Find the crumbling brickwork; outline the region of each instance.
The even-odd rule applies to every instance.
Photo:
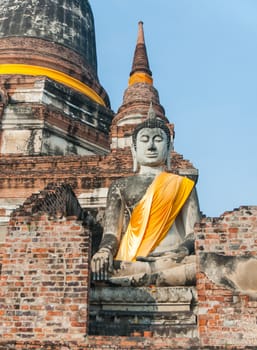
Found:
[[[244,293],[229,287],[229,284],[224,273],[220,284],[214,281],[215,275],[221,274],[229,268],[226,265],[237,259],[246,259],[257,256],[257,242],[256,238],[257,228],[257,207],[241,207],[231,212],[227,212],[219,218],[208,218],[203,220],[196,228],[197,237],[196,246],[199,262],[199,272],[197,276],[197,282],[199,309],[198,321],[200,341],[203,346],[230,346],[235,347],[257,346],[257,331],[256,316],[257,308],[256,293],[253,295]],[[212,271],[212,278],[208,276],[209,272],[204,262],[213,254],[217,255],[223,263],[220,267],[220,271]],[[209,268],[215,269],[215,264]]]
[[[136,337],[88,337],[82,342],[48,341],[34,341],[2,342],[0,340],[0,350],[6,350],[8,345],[10,350],[74,350],[103,350],[101,349],[110,350],[138,350],[142,349],[147,350],[166,350],[175,349],[173,350],[183,349],[200,350],[199,345],[193,341],[181,339],[152,338]]]
[[[53,187],[27,200],[26,204],[14,212],[10,221],[6,241],[1,251],[2,269],[0,285],[1,301],[0,338],[7,341],[18,341],[22,339],[75,341],[73,340],[82,340],[87,332],[87,313],[89,278],[90,237],[88,229],[83,226],[76,216],[68,216],[65,192],[72,196],[67,187],[57,188]],[[56,200],[60,204],[58,213],[55,204]],[[35,208],[40,209],[34,213]]]
[[[90,236],[88,228],[83,226],[76,216],[71,217],[67,215],[74,214],[74,206],[77,210],[78,203],[70,186],[66,185],[58,186],[51,184],[43,191],[30,197],[20,208],[13,212],[10,222],[6,242],[1,250],[2,271],[0,285],[1,296],[0,343],[0,349],[69,349],[75,350],[84,349],[168,349],[172,346],[187,347],[191,344],[198,345],[198,339],[182,338],[151,338],[139,336],[123,337],[101,337],[87,336],[88,326],[88,298],[89,282]],[[71,200],[76,203],[71,208],[68,204]]]
[[[49,183],[54,182],[66,183],[71,185],[77,197],[80,199],[83,194],[91,193],[95,190],[103,188],[108,188],[113,180],[119,177],[133,175],[132,168],[132,160],[130,148],[126,148],[121,150],[114,150],[106,156],[40,156],[36,157],[12,156],[2,156],[0,159],[0,194],[1,202],[0,204],[1,216],[8,220],[12,208],[23,203],[32,194],[43,190]],[[192,165],[179,154],[174,152],[172,159],[172,171],[176,173],[186,171],[189,169],[194,169]],[[96,196],[90,195],[92,203],[88,203],[87,208],[93,204],[95,205]],[[97,206],[104,207],[105,203]]]
[[[1,250],[2,269],[0,285],[1,316],[0,321],[0,349],[52,349],[74,350],[99,349],[217,349],[254,349],[257,345],[257,332],[256,319],[257,301],[251,296],[216,283],[207,276],[202,258],[206,254],[217,254],[228,257],[256,256],[257,207],[242,207],[232,212],[225,213],[222,217],[213,219],[204,219],[196,227],[196,244],[198,260],[197,288],[198,294],[198,322],[199,338],[145,337],[132,335],[128,337],[88,336],[88,300],[90,281],[90,269],[89,265],[90,253],[90,230],[82,225],[77,216],[68,216],[74,213],[74,207],[67,206],[71,198],[79,212],[79,204],[70,186],[64,185],[57,187],[52,184],[42,192],[29,198],[20,208],[13,213],[10,223],[6,242]]]

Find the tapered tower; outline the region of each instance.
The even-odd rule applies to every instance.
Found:
[[[157,89],[154,87],[152,73],[150,69],[144,35],[143,23],[141,20],[138,24],[138,29],[137,40],[130,74],[127,88],[124,93],[122,103],[112,123],[111,144],[111,149],[122,148],[130,146],[131,141],[130,136],[136,124],[142,121],[147,116],[150,104],[152,103],[153,107],[158,118],[162,119],[168,123],[168,119],[166,118],[164,109],[160,103],[159,96]],[[171,133],[173,136],[173,125],[170,125]]]
[[[151,104],[157,117],[165,122],[170,130],[172,143],[174,140],[174,124],[170,123],[160,102],[158,90],[154,86],[153,76],[150,68],[144,34],[143,22],[141,20],[138,24],[138,29],[137,40],[127,87],[124,93],[122,103],[118,110],[118,111],[113,120],[111,130],[111,149],[113,153],[125,152],[131,145],[132,141],[131,136],[135,126],[146,118],[147,118],[150,104]],[[172,161],[171,166],[173,172],[190,177],[196,180],[198,175],[198,172],[189,161],[184,160],[182,156],[173,150],[171,150],[172,154]]]

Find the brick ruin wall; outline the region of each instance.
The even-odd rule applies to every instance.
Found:
[[[174,345],[187,347],[193,342],[189,339],[175,338],[177,339],[130,337],[87,336],[88,326],[88,307],[89,277],[90,242],[91,238],[89,228],[83,225],[76,216],[70,217],[67,208],[67,199],[74,195],[70,186],[55,187],[50,185],[47,189],[31,196],[24,204],[12,214],[5,243],[0,252],[1,269],[0,292],[1,315],[0,322],[0,349],[71,349],[75,350],[90,349],[168,349]],[[75,195],[72,200],[76,200]]]
[[[65,202],[67,197],[58,194],[58,188],[51,188],[29,198],[21,208],[14,212],[10,222],[6,241],[1,250],[1,258],[2,268],[0,290],[1,317],[0,322],[0,349],[60,349],[64,350],[107,349],[219,349],[253,349],[257,347],[257,330],[256,321],[257,301],[252,297],[217,284],[208,278],[204,266],[201,262],[201,255],[215,253],[227,256],[256,256],[257,207],[243,207],[223,215],[219,218],[205,218],[196,227],[196,243],[198,262],[197,287],[199,304],[198,309],[198,325],[199,339],[155,337],[154,338],[130,337],[87,336],[88,324],[88,293],[89,289],[90,229],[82,225],[76,216],[70,217],[66,205],[58,206],[62,210],[54,211],[53,198],[57,192],[57,200]],[[64,187],[65,191],[73,193],[69,187]],[[50,194],[52,201],[46,200]]]
[[[235,259],[245,257],[257,257],[257,207],[241,207],[233,211],[224,213],[220,218],[209,218],[203,219],[201,223],[197,225],[195,230],[196,236],[196,250],[199,262],[197,279],[198,305],[199,309],[198,314],[198,323],[199,335],[202,345],[209,346],[240,346],[243,348],[250,346],[257,347],[257,320],[256,316],[257,308],[257,297],[255,291],[255,295],[247,295],[239,291],[224,287],[224,285],[215,283],[207,274],[206,267],[203,263],[206,258],[211,254],[216,254],[224,259],[228,258]]]
[[[0,293],[1,314],[0,325],[0,339],[9,342],[23,340],[53,340],[57,338],[63,341],[76,340],[83,340],[86,332],[89,279],[90,236],[87,228],[83,226],[76,216],[70,216],[66,209],[65,194],[73,195],[72,191],[67,187],[63,189],[51,189],[34,196],[23,206],[14,212],[10,221],[6,241],[1,250],[1,262],[2,268],[1,272]]]
[[[50,183],[54,182],[70,184],[83,207],[88,209],[97,208],[93,210],[93,215],[100,211],[98,221],[102,218],[101,210],[104,209],[107,190],[113,180],[118,177],[132,175],[132,165],[131,152],[129,148],[118,150],[113,150],[109,155],[105,156],[36,156],[32,157],[16,156],[0,156],[0,245],[4,240],[7,228],[6,228],[11,212],[20,205],[30,196],[34,193],[41,191]],[[172,163],[173,172],[185,169],[192,168],[192,165],[179,154],[174,152]],[[99,197],[103,197],[99,203],[97,201]]]

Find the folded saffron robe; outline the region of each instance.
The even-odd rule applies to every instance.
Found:
[[[133,210],[127,229],[123,237],[117,254],[114,260],[131,261],[135,261],[137,256],[141,256],[145,257],[157,247],[167,234],[184,204],[191,192],[194,186],[194,182],[188,178],[164,172],[161,172],[154,180],[147,190],[143,197]]]

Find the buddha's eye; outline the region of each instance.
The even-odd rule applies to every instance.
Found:
[[[149,141],[149,137],[146,135],[142,135],[141,137],[140,135],[139,141],[142,142],[148,142]]]
[[[163,137],[158,135],[159,136],[155,136],[154,139],[155,142],[162,142],[163,141]]]

